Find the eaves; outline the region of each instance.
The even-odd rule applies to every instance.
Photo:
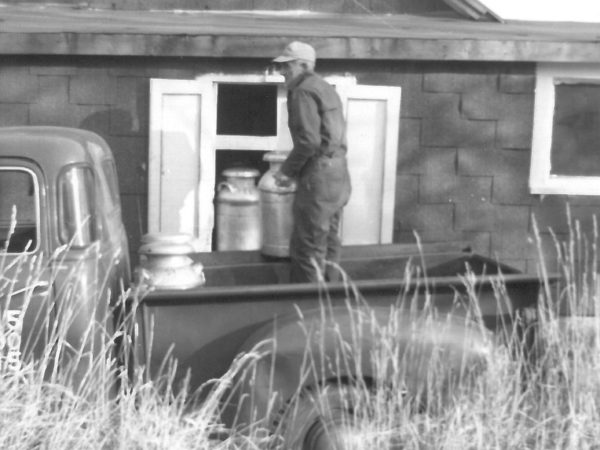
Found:
[[[320,58],[337,59],[400,60],[515,61],[546,62],[600,62],[600,24],[531,22],[516,22],[508,23],[472,21],[458,18],[403,15],[359,15],[312,13],[300,11],[273,12],[261,11],[138,11],[79,9],[62,5],[21,5],[0,6],[0,55],[73,55],[162,56],[228,58],[271,58],[290,40],[301,39],[311,43],[316,48]]]

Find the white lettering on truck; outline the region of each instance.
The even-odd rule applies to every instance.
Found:
[[[6,310],[4,316],[3,324],[0,328],[0,363],[3,368],[15,371],[19,370],[21,366],[21,353],[22,319],[22,311],[18,310]]]

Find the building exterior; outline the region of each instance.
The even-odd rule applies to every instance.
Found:
[[[415,232],[421,241],[469,240],[476,251],[529,271],[535,271],[538,251],[530,242],[537,226],[544,240],[544,250],[551,256],[550,228],[561,238],[568,232],[566,205],[587,231],[600,207],[600,172],[597,150],[591,150],[598,117],[593,105],[600,73],[600,41],[593,25],[569,26],[556,24],[475,22],[459,17],[441,2],[370,2],[287,0],[285,9],[263,11],[281,2],[258,1],[213,2],[170,1],[155,4],[187,11],[150,10],[150,2],[94,0],[77,6],[11,2],[0,11],[0,125],[65,125],[92,130],[104,137],[113,149],[117,161],[126,225],[134,252],[144,232],[161,229],[160,215],[175,217],[168,207],[183,190],[172,189],[179,182],[198,185],[189,201],[205,205],[196,213],[196,229],[210,234],[210,217],[206,219],[221,167],[238,159],[260,166],[262,151],[286,148],[282,82],[269,69],[270,60],[289,40],[302,39],[314,45],[319,55],[316,69],[336,82],[342,92],[349,86],[379,86],[361,97],[358,91],[347,92],[349,111],[356,115],[350,128],[357,167],[370,166],[354,180],[361,203],[356,204],[352,239],[359,243],[364,232],[370,242],[415,242]],[[236,94],[245,107],[270,94],[275,110],[257,109],[256,117],[273,116],[275,130],[267,140],[260,132],[251,140],[240,139],[246,131],[220,132],[202,129],[209,124],[235,127],[236,118],[222,119],[219,101],[229,98],[224,110],[236,110]],[[360,212],[374,225],[361,229]],[[168,128],[181,133],[165,138]],[[220,149],[232,151],[219,160]]]

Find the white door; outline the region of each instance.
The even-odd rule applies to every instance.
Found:
[[[398,137],[400,114],[400,87],[356,85],[343,85],[336,87],[342,98],[347,121],[348,160],[352,184],[352,193],[349,203],[344,211],[342,226],[342,237],[344,245],[359,244],[392,243],[393,234]]]
[[[215,162],[214,144],[215,116],[213,83],[191,80],[152,79],[150,97],[149,182],[149,217],[148,228],[149,232],[188,233],[198,237],[203,250],[210,251],[214,220],[213,203],[215,176],[214,172]]]

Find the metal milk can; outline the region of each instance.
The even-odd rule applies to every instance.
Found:
[[[259,187],[261,198],[263,237],[261,252],[267,256],[284,257],[289,256],[289,243],[293,225],[292,207],[296,190],[296,183],[294,182],[289,186],[283,187],[276,184],[274,176],[290,152],[278,151],[266,153],[263,159],[270,163],[270,168],[259,181]]]
[[[197,251],[195,239],[191,235],[181,234],[150,233],[142,236],[142,244],[139,249],[140,261],[140,267],[136,269],[135,277],[138,284],[142,284],[152,287],[166,289],[187,289],[204,285],[205,281],[202,264],[193,260],[190,256]]]
[[[261,218],[260,195],[254,181],[260,173],[258,170],[250,168],[230,168],[221,172],[226,179],[217,186],[216,208],[217,212],[217,250],[258,250],[261,246]]]

